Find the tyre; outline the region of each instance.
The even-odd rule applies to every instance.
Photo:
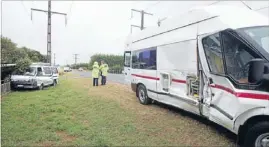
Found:
[[[53,82],[52,86],[56,86],[57,85],[57,81],[55,80],[53,80]]]
[[[43,84],[41,84],[38,88],[39,90],[43,90],[44,88]]]
[[[247,132],[244,143],[244,147],[269,147],[269,122],[267,121],[262,121],[264,122],[260,122],[252,126]]]
[[[137,89],[137,96],[141,104],[146,105],[150,104],[152,100],[148,97],[146,87],[143,85],[139,85]]]

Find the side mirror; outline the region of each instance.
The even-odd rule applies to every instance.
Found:
[[[251,83],[256,83],[262,80],[264,72],[265,72],[265,65],[263,60],[261,59],[252,59],[249,63],[249,70],[248,81]]]

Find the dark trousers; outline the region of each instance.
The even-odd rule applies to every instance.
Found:
[[[103,86],[104,85],[106,84],[106,76],[102,76],[101,82]]]
[[[93,86],[98,86],[98,78],[93,78]]]

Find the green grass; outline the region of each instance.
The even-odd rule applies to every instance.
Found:
[[[113,85],[98,88],[89,86],[92,82],[87,79],[60,78],[60,84],[55,87],[51,87],[41,91],[25,91],[13,92],[2,98],[2,132],[1,136],[2,146],[62,146],[72,145],[103,146],[140,146],[138,145],[149,146],[180,145],[197,145],[197,143],[192,143],[191,135],[195,135],[194,142],[203,139],[203,142],[199,142],[198,145],[210,145],[215,146],[218,144],[223,146],[232,145],[231,141],[220,135],[216,131],[205,125],[197,123],[197,121],[169,114],[165,109],[154,106],[143,106],[137,103],[133,93],[126,92],[125,90]],[[131,99],[125,99],[126,96]],[[188,129],[189,126],[194,129]]]

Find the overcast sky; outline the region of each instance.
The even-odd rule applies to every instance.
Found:
[[[135,12],[133,14],[133,18],[130,20],[131,14],[130,9],[142,9],[154,14],[153,16],[145,16],[145,27],[149,27],[157,24],[157,20],[166,17],[172,17],[188,11],[188,9],[194,6],[208,5],[217,1],[97,1],[52,1],[52,11],[67,13],[67,26],[65,26],[65,17],[60,15],[52,15],[52,54],[56,53],[56,63],[59,64],[74,63],[74,55],[75,53],[79,54],[78,58],[78,62],[89,62],[90,56],[96,53],[100,53],[123,54],[124,46],[124,42],[130,31],[130,24],[140,25],[140,14]],[[47,1],[2,1],[2,9],[1,13],[2,17],[2,35],[11,39],[20,47],[25,46],[32,49],[37,50],[46,55],[47,48],[46,44],[47,36],[47,14],[45,13],[34,11],[32,16],[33,20],[31,22],[31,8],[34,8],[46,10],[48,5]],[[261,8],[269,6],[269,1],[245,1],[245,3],[255,10],[268,17],[269,17],[269,8],[259,9]],[[225,1],[216,3],[214,5],[224,4],[235,5],[242,7],[246,7],[241,1]],[[134,28],[132,33],[137,33],[141,30]]]

